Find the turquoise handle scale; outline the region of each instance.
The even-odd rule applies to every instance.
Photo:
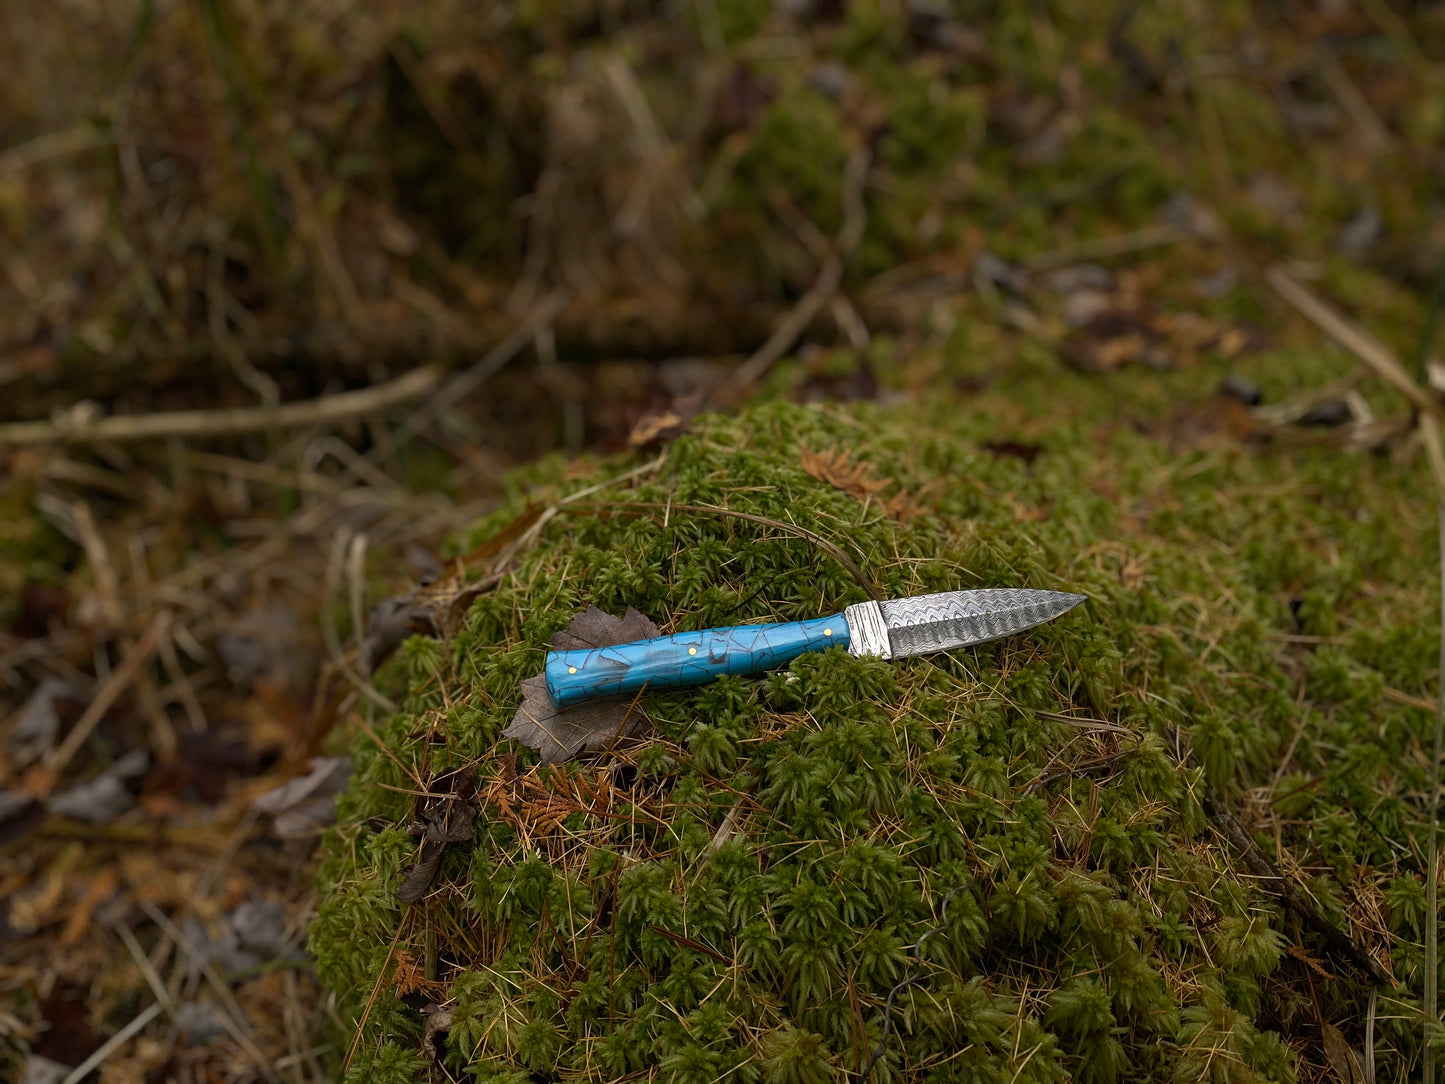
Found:
[[[850,644],[849,628],[842,614],[807,621],[718,628],[592,649],[578,649],[548,653],[545,671],[547,686],[555,705],[564,708],[588,698],[621,693],[635,693],[644,687],[669,688],[704,683],[724,674],[743,674],[779,667],[805,652]]]

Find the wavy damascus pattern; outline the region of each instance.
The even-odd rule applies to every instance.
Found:
[[[1038,589],[1010,588],[950,592],[886,601],[879,604],[888,630],[893,656],[898,657],[954,649],[999,638],[1046,623],[1071,609],[1086,598],[1082,595]]]

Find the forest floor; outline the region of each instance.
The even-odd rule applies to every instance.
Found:
[[[1152,430],[1179,452],[1324,445],[1416,471],[1434,449],[1445,373],[1428,365],[1445,280],[1445,5],[1381,0],[1167,5],[1069,3],[701,2],[658,13],[626,0],[573,4],[560,16],[517,5],[438,4],[408,15],[380,3],[341,15],[326,5],[219,1],[99,6],[9,5],[0,31],[0,680],[0,1078],[26,1080],[330,1080],[347,1033],[304,950],[316,906],[314,851],[376,692],[365,678],[419,618],[415,585],[439,582],[448,607],[471,599],[484,559],[458,544],[466,527],[528,485],[527,463],[587,475],[597,453],[656,454],[701,415],[757,401],[1008,404],[1014,384],[1067,369],[1154,404],[1117,422]],[[1045,412],[1020,405],[996,455],[1029,459]],[[1437,674],[1388,695],[1433,712]],[[1414,589],[1436,591],[1427,562]]]

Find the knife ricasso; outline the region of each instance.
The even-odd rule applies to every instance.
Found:
[[[644,688],[671,688],[703,683],[725,674],[745,674],[781,667],[804,652],[849,644],[849,627],[841,614],[802,622],[731,626],[597,648],[549,652],[545,668],[546,684],[555,704],[562,708],[597,697],[638,692]]]

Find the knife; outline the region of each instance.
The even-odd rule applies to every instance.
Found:
[[[887,659],[948,650],[992,640],[1041,625],[1065,613],[1086,599],[1083,595],[1039,589],[1011,588],[955,591],[849,605],[841,614],[804,621],[723,627],[602,647],[549,652],[545,668],[546,687],[559,709],[593,698],[650,688],[670,688],[704,683],[724,674],[747,674],[783,666],[803,653],[840,645],[856,656],[875,656]]]

